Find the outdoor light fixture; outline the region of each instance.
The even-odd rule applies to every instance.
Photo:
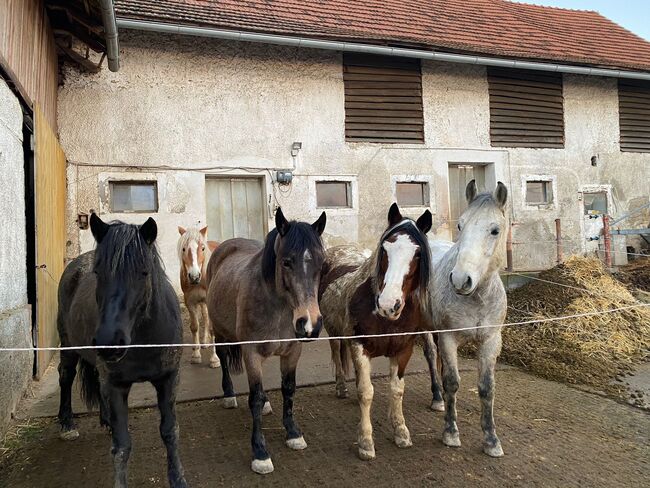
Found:
[[[302,143],[300,142],[293,142],[292,146],[291,147],[291,153],[292,157],[296,157],[298,155],[299,149],[300,151],[302,147]]]
[[[78,226],[81,230],[85,230],[88,229],[89,225],[89,215],[86,213],[79,213],[77,218]]]

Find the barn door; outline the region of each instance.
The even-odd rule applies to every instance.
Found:
[[[265,218],[262,180],[258,178],[207,178],[206,183],[206,193],[208,234],[211,240],[221,241],[236,237],[248,238],[258,240],[263,240],[265,235]]]
[[[40,347],[59,345],[59,340],[56,322],[58,283],[64,268],[66,235],[65,216],[66,190],[66,160],[65,155],[58,142],[57,138],[40,109],[36,105],[34,113],[35,152],[34,173],[35,200],[34,205],[36,228],[36,318],[35,343]],[[48,365],[53,353],[49,351],[39,351],[36,357],[36,376],[40,377]]]
[[[450,227],[452,232],[452,237],[454,241],[458,235],[457,221],[467,206],[465,194],[466,186],[472,179],[476,180],[479,191],[485,191],[485,165],[455,164],[449,164],[449,197],[450,201],[449,210]]]

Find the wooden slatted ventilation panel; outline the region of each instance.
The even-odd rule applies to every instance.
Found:
[[[564,148],[564,124],[562,78],[561,74],[489,68],[488,73],[488,80],[490,107],[490,129],[491,145],[501,147],[560,148]]]
[[[619,79],[619,111],[620,133],[620,145],[621,151],[628,152],[650,152],[650,82]]]
[[[363,141],[391,143],[424,143],[421,73],[419,60],[344,54],[343,72],[345,99],[345,136],[347,141],[359,142]]]

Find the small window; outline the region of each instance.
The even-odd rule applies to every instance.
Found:
[[[352,204],[350,182],[340,181],[322,181],[316,183],[317,206],[320,208],[351,208]]]
[[[584,200],[584,211],[585,215],[602,215],[607,213],[607,194],[604,192],[600,192],[596,193],[585,193],[583,198]]]
[[[133,212],[158,212],[158,206],[157,183],[148,181],[136,182],[110,182],[111,206],[111,211],[117,213],[122,212],[126,213]]]
[[[552,203],[553,199],[551,181],[526,181],[526,203],[529,205],[543,205]]]
[[[424,182],[396,182],[396,198],[398,205],[407,207],[420,206],[429,206],[429,198],[428,183]]]

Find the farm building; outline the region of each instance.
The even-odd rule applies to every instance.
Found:
[[[212,2],[121,0],[115,2],[120,32],[120,72],[84,73],[69,67],[59,94],[58,120],[62,144],[68,157],[68,258],[93,247],[92,234],[77,227],[77,218],[95,210],[106,217],[137,222],[152,212],[161,224],[160,243],[169,273],[176,283],[176,226],[208,225],[211,239],[221,240],[235,236],[262,237],[268,230],[275,207],[280,204],[288,215],[311,220],[327,209],[326,243],[358,242],[369,247],[383,227],[385,209],[395,200],[413,216],[427,206],[434,215],[434,235],[439,238],[453,238],[466,183],[473,178],[489,189],[500,179],[510,187],[514,270],[544,269],[556,263],[555,220],[560,218],[564,253],[596,251],[603,213],[618,216],[649,203],[650,149],[650,44],[596,13],[489,0],[438,2],[347,2]],[[623,223],[629,227],[650,221],[648,210]],[[615,241],[617,258],[625,258],[625,238]],[[628,244],[638,247],[643,243],[630,237]]]

